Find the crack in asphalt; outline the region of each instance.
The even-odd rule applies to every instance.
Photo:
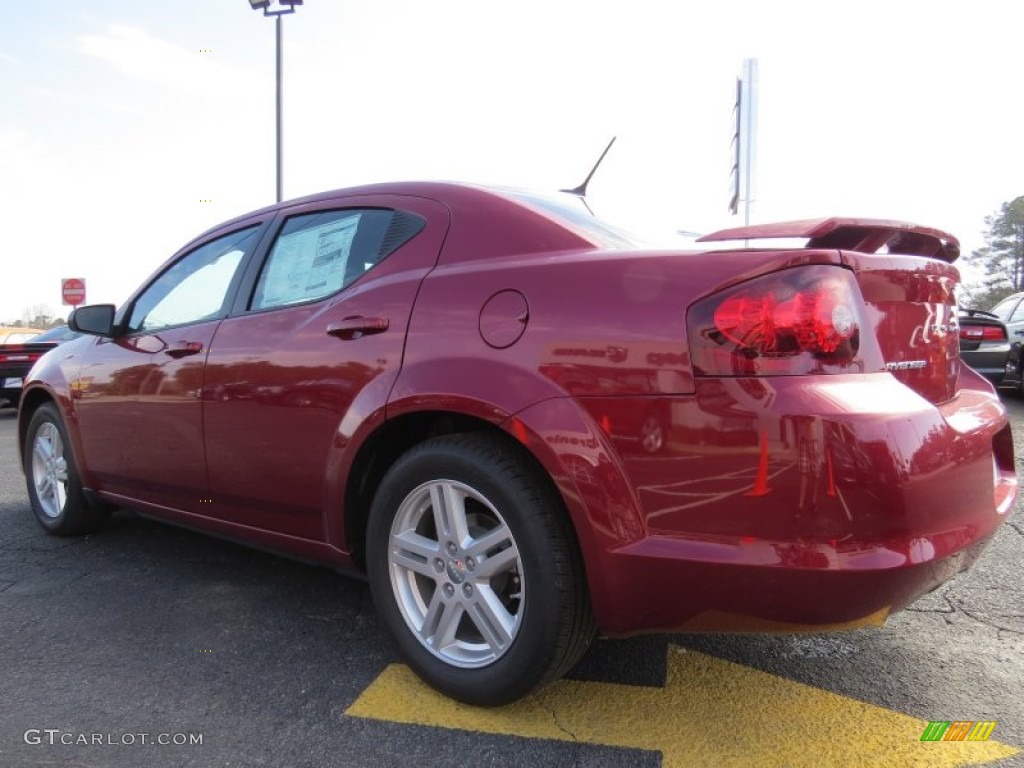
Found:
[[[960,610],[963,614],[976,621],[989,627],[994,629],[998,632],[1002,631],[1024,636],[1024,630],[1006,626],[993,619],[980,615],[976,614],[961,607]]]
[[[928,613],[941,615],[948,626],[953,624],[952,617],[957,613],[958,607],[953,603],[948,590],[942,592],[939,596],[946,604],[946,609],[940,608],[926,608],[910,606],[905,609],[907,612],[924,614]]]
[[[1024,536],[1024,528],[1021,527],[1021,523],[1014,521],[1007,521],[1007,525],[1020,535]]]
[[[572,731],[567,728],[560,722],[553,706],[546,706],[542,704],[543,708],[551,715],[551,720],[554,726],[560,731],[565,734],[575,743],[579,743],[579,739]]]
[[[955,614],[960,613],[973,620],[997,631],[997,637],[1001,638],[1001,633],[1006,632],[1016,635],[1024,636],[1024,630],[1003,624],[996,618],[991,618],[984,614],[978,613],[954,602],[950,595],[950,591],[946,590],[939,596],[946,604],[946,608],[926,608],[910,606],[905,609],[907,612],[923,614],[937,614],[943,617],[947,625],[952,625]],[[1003,618],[1020,618],[1022,614],[1010,614]]]
[[[997,639],[1001,641],[1004,639],[1003,634],[1007,633],[1015,635],[1023,634],[1014,630],[1007,630],[1003,628],[997,628]]]

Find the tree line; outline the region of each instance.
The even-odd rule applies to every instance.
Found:
[[[10,319],[0,322],[0,326],[33,328],[44,330],[60,325],[66,323],[65,317],[57,316],[49,306],[44,304],[37,304],[25,309],[19,318]]]
[[[1024,195],[1003,204],[996,212],[985,218],[984,246],[965,257],[966,261],[977,265],[985,272],[980,284],[966,286],[970,295],[970,308],[989,309],[1010,294],[1024,291]]]

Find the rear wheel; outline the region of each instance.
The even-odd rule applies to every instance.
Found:
[[[61,535],[78,535],[92,532],[103,526],[109,520],[110,510],[90,505],[84,494],[64,424],[57,408],[50,402],[39,407],[32,415],[26,435],[23,462],[30,502],[38,520],[49,532]]]
[[[595,632],[576,542],[563,507],[545,478],[511,447],[484,434],[436,437],[408,451],[387,473],[373,503],[367,538],[367,565],[375,603],[413,669],[432,687],[469,704],[492,706],[511,702],[567,672],[585,651]]]

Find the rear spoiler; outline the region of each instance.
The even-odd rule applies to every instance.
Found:
[[[952,235],[940,230],[898,221],[836,217],[746,226],[722,230],[700,237],[697,242],[782,238],[807,238],[806,248],[831,248],[873,253],[885,248],[891,253],[926,256],[952,263],[960,256],[959,241]]]

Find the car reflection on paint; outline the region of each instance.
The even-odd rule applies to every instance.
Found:
[[[1005,519],[1016,497],[1013,445],[1004,409],[989,384],[960,360],[955,312],[957,240],[939,230],[891,221],[831,219],[752,226],[707,235],[704,241],[739,241],[725,250],[654,251],[587,212],[578,199],[439,182],[378,185],[311,196],[246,214],[200,235],[168,260],[123,306],[93,305],[76,309],[70,326],[86,334],[38,363],[26,381],[18,425],[31,508],[44,528],[61,536],[99,531],[115,506],[366,576],[383,623],[416,673],[434,688],[471,705],[499,705],[525,696],[571,669],[598,631],[610,637],[657,631],[824,630],[876,624],[972,563]],[[804,247],[745,246],[775,237],[805,239]]]

